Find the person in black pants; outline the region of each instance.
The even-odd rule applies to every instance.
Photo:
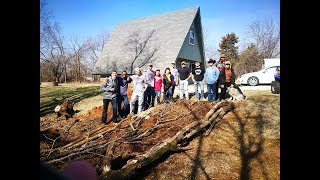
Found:
[[[104,95],[103,96],[103,110],[101,119],[101,123],[108,124],[107,119],[108,106],[111,101],[113,114],[111,121],[115,123],[117,122],[118,111],[117,102],[117,98],[119,91],[119,85],[117,76],[117,72],[114,70],[113,69],[111,74],[100,87],[101,91],[103,91]]]
[[[231,65],[230,61],[225,61],[225,66],[222,70],[219,75],[219,87],[221,88],[220,99],[221,100],[225,99],[226,91],[228,87],[233,87],[237,89],[240,93],[244,95],[245,99],[246,97],[241,90],[235,83],[235,75],[234,71],[231,67]]]
[[[222,54],[221,53],[220,58],[217,64],[217,67],[218,69],[220,73],[221,71],[224,67],[224,62],[226,59],[225,54]],[[216,84],[216,102],[220,97],[220,93],[218,92],[219,88],[219,77]]]

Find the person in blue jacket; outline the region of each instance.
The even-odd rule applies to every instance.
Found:
[[[215,63],[215,60],[211,59],[208,62],[209,66],[206,70],[204,75],[204,79],[207,85],[207,89],[208,101],[213,102],[217,101],[216,100],[216,95],[217,97],[216,90],[216,85],[219,75],[219,71],[217,67],[212,65]]]
[[[278,67],[276,71],[276,74],[274,76],[275,80],[279,82],[280,84],[280,67]]]

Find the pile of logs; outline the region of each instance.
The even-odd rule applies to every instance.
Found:
[[[142,115],[129,116],[129,117],[112,126],[108,126],[102,125],[85,134],[74,141],[61,147],[43,150],[40,152],[41,160],[53,165],[64,163],[67,161],[81,157],[83,159],[90,159],[92,154],[100,154],[100,160],[95,164],[98,168],[100,179],[126,179],[134,176],[138,174],[140,170],[146,167],[167,153],[177,152],[187,150],[185,146],[194,138],[204,132],[208,135],[216,123],[220,121],[227,112],[235,108],[232,102],[224,100],[210,106],[211,108],[206,114],[199,119],[187,121],[183,124],[184,120],[193,118],[197,112],[204,109],[200,101],[189,104],[185,103],[186,108],[194,107],[190,113],[184,113],[176,114],[175,118],[170,119],[166,118],[166,111],[171,108],[167,106],[157,112],[157,114],[152,114],[152,111],[146,112]],[[117,159],[121,159],[124,164],[120,167],[115,168],[112,164]]]

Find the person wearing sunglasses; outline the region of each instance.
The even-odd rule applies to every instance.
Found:
[[[180,94],[179,98],[182,99],[183,99],[184,95],[187,100],[189,99],[188,84],[188,79],[192,77],[192,73],[189,67],[186,67],[186,62],[184,61],[181,62],[181,67],[178,68],[179,78],[178,76],[179,80]]]

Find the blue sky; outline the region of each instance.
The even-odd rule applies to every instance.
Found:
[[[233,32],[239,37],[239,44],[246,42],[245,33],[250,23],[256,20],[261,20],[265,18],[271,18],[280,23],[280,0],[47,0],[48,3],[47,8],[53,11],[54,20],[60,23],[63,33],[67,36],[71,35],[84,36],[93,36],[103,31],[107,31],[111,33],[114,28],[118,23],[143,17],[186,8],[196,7],[200,6],[200,11],[204,35],[206,36],[206,44],[216,48],[224,35]]]

